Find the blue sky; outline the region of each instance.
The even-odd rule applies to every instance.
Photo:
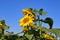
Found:
[[[9,26],[10,26],[9,32],[10,31],[15,32],[16,33],[22,31],[20,26],[19,25],[19,19],[21,19],[24,15],[22,13],[22,9],[27,8],[34,8],[38,9],[43,8],[45,12],[46,10],[48,12],[47,16],[42,16],[42,18],[50,17],[54,20],[54,24],[53,27],[56,28],[60,28],[60,17],[59,19],[60,15],[60,10],[59,12],[60,8],[60,0],[0,0],[0,20],[4,20],[2,19],[6,20],[6,24]]]

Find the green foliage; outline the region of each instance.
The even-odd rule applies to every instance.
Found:
[[[46,23],[48,23],[50,27],[48,28],[52,29],[53,21],[51,18],[47,17],[47,18],[44,19],[46,20],[41,19],[40,21]]]
[[[48,13],[46,12],[44,12],[42,7],[39,11],[39,13],[42,17],[43,14],[44,16]]]
[[[58,37],[60,37],[60,30],[55,28],[50,30],[49,31],[53,33]]]
[[[41,22],[45,22],[46,23],[46,22],[49,23],[50,22],[50,25],[52,23],[53,20],[47,20],[45,19],[45,21],[44,21],[44,18],[43,21],[40,19],[40,15],[42,16],[42,15],[46,15],[47,14],[47,12],[44,12],[43,8],[40,9],[40,10],[37,10],[32,8],[26,8],[31,12],[37,17],[38,16],[38,18],[36,20],[34,20],[35,26],[34,26],[35,28],[32,28],[32,27],[28,28],[28,31],[22,31],[22,32],[19,32],[17,34],[14,34],[14,32],[10,32],[5,30],[7,30],[9,29],[9,26],[6,25],[5,20],[2,20],[0,21],[0,24],[2,24],[2,26],[0,25],[0,40],[52,40],[52,39],[49,39],[44,37],[45,34],[47,34],[50,35],[52,38],[55,38],[53,40],[57,40],[57,37],[60,37],[60,29],[57,29],[57,28],[48,29],[48,28],[46,28],[40,25],[40,20]],[[19,36],[19,34],[23,33],[23,35],[22,36]],[[6,31],[7,33],[4,32]],[[36,22],[38,22],[36,23]],[[37,24],[37,23],[39,23]],[[38,24],[39,24],[39,25]],[[29,27],[29,26],[28,26]]]
[[[1,22],[0,20],[1,24],[5,25],[5,20],[1,20]]]
[[[39,13],[41,16],[43,12],[43,8],[42,7],[39,11]]]

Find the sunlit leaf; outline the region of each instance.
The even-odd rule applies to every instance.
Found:
[[[39,13],[41,16],[43,12],[43,8],[42,7],[39,11]]]
[[[42,12],[42,15],[46,16],[47,14],[47,12]]]
[[[4,26],[4,30],[8,30],[9,28],[9,26]]]
[[[55,28],[55,29],[48,30],[51,32],[57,35],[57,37],[60,37],[60,30]]]
[[[30,34],[25,34],[26,37],[30,40],[32,39],[33,35],[34,34],[28,35]]]
[[[44,27],[40,27],[40,29],[44,30],[46,33],[49,32],[53,33],[57,35],[57,37],[60,37],[60,30],[59,29],[51,28],[53,29],[48,29]]]
[[[39,14],[42,15],[46,16],[47,12],[44,12],[42,7],[39,11]]]

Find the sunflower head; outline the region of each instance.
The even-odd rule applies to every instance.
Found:
[[[20,20],[20,26],[26,26],[33,22],[34,19],[27,15],[23,18],[21,19]]]

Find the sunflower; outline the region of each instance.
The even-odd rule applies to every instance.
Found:
[[[20,19],[20,26],[26,26],[30,24],[28,23],[32,23],[34,19],[27,15],[25,15],[24,18]]]
[[[34,13],[31,12],[27,9],[23,9],[22,12],[26,15],[30,16],[35,19],[35,17]]]
[[[50,35],[49,34],[45,34],[44,37],[44,38],[54,40],[56,39],[54,38]]]

